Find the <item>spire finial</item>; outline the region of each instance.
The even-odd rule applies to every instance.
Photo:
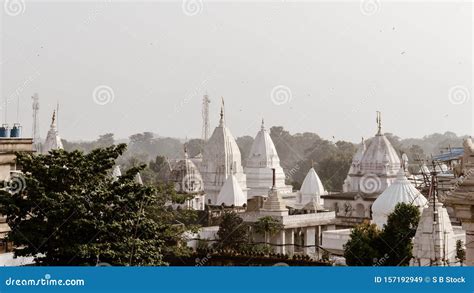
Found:
[[[380,124],[382,123],[381,120],[381,112],[379,111],[377,111],[377,116],[376,121],[378,126],[378,130],[377,135],[382,135],[381,130],[382,125]]]
[[[261,130],[265,130],[264,119],[263,117],[262,119]]]
[[[224,103],[224,99],[225,98],[221,97],[221,105],[220,120],[220,126],[223,126],[224,124],[224,107],[225,107]]]
[[[184,154],[186,160],[188,158],[187,145],[187,137],[186,140],[183,146],[184,148]]]
[[[51,126],[54,126],[55,125],[56,115],[56,110],[53,110],[53,112]]]

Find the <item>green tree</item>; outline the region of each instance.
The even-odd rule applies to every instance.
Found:
[[[283,226],[281,222],[270,216],[266,216],[258,219],[253,225],[253,227],[258,234],[264,235],[265,242],[268,243],[269,241],[268,237],[270,237],[276,234],[282,230]]]
[[[17,153],[16,164],[21,166],[24,174],[22,178],[23,188],[15,190],[11,188],[0,192],[0,213],[6,216],[11,230],[8,234],[8,240],[15,243],[15,256],[35,256],[38,264],[45,265],[92,265],[99,261],[117,265],[162,265],[164,250],[177,243],[185,227],[177,225],[174,216],[166,210],[165,206],[174,190],[166,186],[155,187],[138,185],[134,180],[135,175],[142,167],[131,168],[115,182],[110,175],[116,160],[125,150],[126,146],[122,144],[101,149],[96,149],[87,154],[77,151],[55,150],[46,155],[38,155],[26,153]]]
[[[457,240],[456,243],[456,258],[460,263],[461,266],[463,266],[463,264],[466,258],[466,254],[462,240]]]
[[[112,133],[106,133],[108,134],[100,135],[98,140],[96,142],[96,148],[101,148],[108,147],[114,145],[114,134]]]
[[[234,212],[226,212],[221,216],[221,220],[217,234],[218,238],[218,242],[216,244],[217,248],[232,249],[238,251],[245,247],[249,239],[248,234],[249,231],[248,226],[239,215]]]
[[[346,260],[346,264],[349,266],[372,266],[381,256],[380,252],[378,248],[379,242],[380,231],[375,224],[371,224],[368,222],[364,222],[354,228],[351,232],[349,241],[344,246],[344,256]]]
[[[420,213],[419,208],[411,204],[399,203],[395,206],[394,211],[387,217],[387,224],[385,225],[381,234],[379,243],[382,255],[385,255],[385,260],[384,265],[389,266],[407,266],[413,257],[412,252],[413,246],[412,239],[415,235],[420,218]]]

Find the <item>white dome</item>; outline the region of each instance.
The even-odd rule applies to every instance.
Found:
[[[386,224],[388,215],[393,212],[395,206],[399,203],[403,203],[412,204],[420,208],[420,213],[427,204],[427,199],[409,182],[402,169],[398,173],[396,181],[389,186],[375,201],[372,206],[372,214],[373,222],[381,228]]]
[[[362,173],[385,174],[397,174],[400,168],[401,164],[400,160],[397,153],[389,141],[385,136],[381,134],[377,134],[374,138],[372,138],[361,160],[361,169]]]
[[[302,204],[306,204],[311,201],[315,199],[318,203],[322,203],[320,197],[322,195],[328,194],[327,193],[319,177],[312,167],[308,172],[302,184],[300,191],[300,197],[301,195],[300,202]]]
[[[243,192],[237,180],[233,174],[228,177],[228,178],[222,188],[217,198],[216,205],[220,205],[224,204],[226,206],[242,206],[247,203],[247,196]]]
[[[363,142],[354,156],[350,169],[343,185],[343,192],[358,192],[362,191],[365,193],[381,193],[396,180],[397,174],[401,167],[401,161],[396,151],[386,136],[381,133],[381,125],[380,114],[377,115],[378,130],[377,134],[366,144]],[[368,180],[365,178],[375,178],[378,184],[372,185],[367,185]]]

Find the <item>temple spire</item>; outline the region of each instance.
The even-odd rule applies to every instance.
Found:
[[[382,135],[381,128],[382,127],[381,122],[382,124],[381,119],[381,112],[379,111],[375,112],[377,113],[377,116],[376,121],[378,126],[378,130],[377,135]]]
[[[224,99],[225,98],[221,97],[221,105],[220,120],[220,124],[218,125],[223,126],[225,124],[224,111],[225,106],[224,103]]]
[[[184,145],[184,155],[185,159],[188,159],[187,144],[187,142],[185,142]]]
[[[52,117],[51,128],[56,128],[56,110],[54,110],[53,113]]]

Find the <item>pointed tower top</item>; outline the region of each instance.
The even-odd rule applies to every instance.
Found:
[[[184,145],[184,155],[185,159],[188,159],[187,144],[186,142]]]
[[[220,120],[220,124],[218,125],[223,126],[225,122],[224,119],[224,99],[225,98],[221,97],[221,105]]]
[[[53,113],[52,117],[51,128],[55,128],[56,124],[56,110],[54,110]]]
[[[375,112],[377,113],[377,116],[376,121],[378,126],[378,130],[377,135],[382,135],[381,130],[381,126],[382,128],[381,123],[382,123],[381,120],[381,112],[379,111]]]

